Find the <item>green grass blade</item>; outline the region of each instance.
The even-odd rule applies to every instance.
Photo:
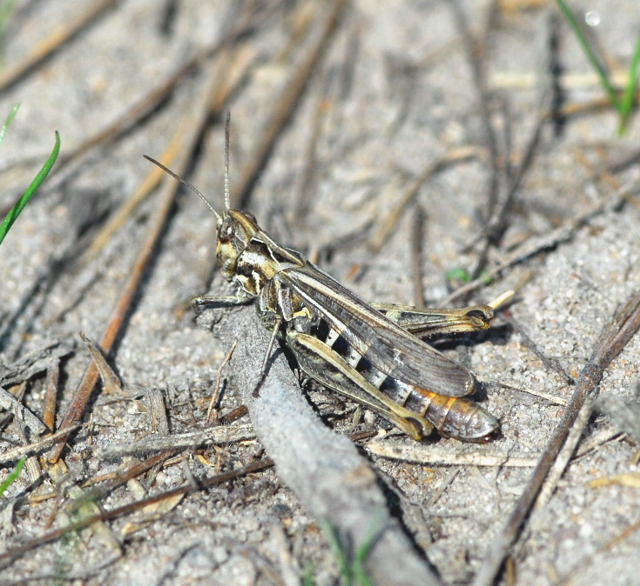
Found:
[[[304,570],[303,577],[303,583],[302,581],[303,586],[315,586],[314,573],[314,567],[312,563],[307,563]]]
[[[55,162],[58,156],[60,148],[60,137],[57,131],[55,133],[55,142],[54,147],[49,157],[30,185],[17,202],[7,214],[0,225],[0,245],[14,222],[29,201],[35,194],[42,183],[46,178]]]
[[[0,129],[0,143],[2,143],[7,130],[10,125],[13,121],[20,107],[20,104],[15,104],[12,108],[8,116],[6,117],[5,122]]]
[[[336,558],[340,574],[343,580],[342,584],[345,586],[353,586],[352,573],[347,552],[341,541],[336,529],[327,521],[322,521],[320,524],[325,533]]]
[[[373,586],[373,582],[368,575],[364,567],[364,563],[369,556],[373,547],[377,541],[379,536],[379,529],[368,532],[368,536],[355,552],[353,562],[350,562],[350,556],[348,551],[348,547],[343,544],[337,531],[328,521],[322,521],[321,525],[327,537],[336,558],[343,586]],[[379,526],[380,522],[374,521],[373,527]]]
[[[0,497],[9,487],[19,476],[23,468],[25,463],[25,458],[19,460],[14,469],[0,485]]]
[[[471,279],[469,273],[464,268],[460,267],[456,267],[451,269],[446,272],[445,277],[448,281],[458,281],[464,283],[468,283]]]
[[[3,36],[6,30],[8,21],[14,10],[15,6],[15,0],[5,0],[0,3],[0,34]]]
[[[628,124],[631,113],[633,109],[640,70],[640,35],[637,40],[629,71],[629,75],[627,83],[620,105],[621,119],[619,129],[619,134],[624,134]]]
[[[575,17],[565,0],[556,0],[557,3],[564,17],[574,32],[589,62],[596,72],[600,80],[601,85],[608,95],[613,106],[621,113],[621,107],[619,98],[615,89],[612,85],[604,69],[592,50],[588,40],[584,34]]]
[[[373,586],[373,582],[367,573],[364,567],[364,563],[370,555],[373,548],[380,536],[382,525],[381,519],[378,515],[373,521],[368,532],[368,536],[360,546],[356,550],[352,567],[352,572],[358,586]]]
[[[369,539],[360,546],[356,552],[355,558],[352,567],[353,575],[359,586],[374,586],[364,567],[364,562],[370,554],[371,550],[377,539],[377,535],[371,535]]]

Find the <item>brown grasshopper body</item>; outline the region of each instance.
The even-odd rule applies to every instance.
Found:
[[[420,310],[411,307],[390,305],[369,305],[303,257],[299,252],[279,245],[259,226],[251,213],[228,209],[219,224],[217,238],[217,257],[225,277],[239,285],[239,300],[257,297],[257,310],[266,327],[279,334],[284,343],[293,353],[301,369],[312,379],[375,410],[416,440],[428,435],[434,427],[444,435],[467,441],[486,441],[497,431],[499,424],[495,417],[465,397],[474,391],[475,381],[471,373],[412,334],[426,335],[480,330],[488,327],[494,311],[488,306],[476,306],[455,310]]]
[[[475,390],[475,379],[469,371],[440,353],[417,336],[474,331],[488,328],[493,315],[492,306],[478,306],[447,310],[435,310],[396,305],[370,305],[311,263],[298,251],[281,246],[262,229],[250,213],[229,209],[228,187],[225,191],[226,209],[222,217],[194,187],[187,185],[202,197],[218,218],[216,253],[223,275],[238,286],[237,303],[255,299],[258,313],[266,327],[278,336],[295,357],[300,368],[312,379],[374,410],[415,439],[422,439],[435,428],[444,435],[467,441],[487,441],[499,428],[499,420],[466,397]],[[184,181],[157,161],[146,157],[180,181]],[[225,175],[228,179],[228,145]],[[203,298],[199,301],[206,303],[212,299]]]

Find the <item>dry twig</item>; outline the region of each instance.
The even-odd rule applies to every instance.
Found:
[[[490,586],[495,580],[523,523],[536,500],[540,489],[577,420],[585,404],[597,395],[597,387],[605,370],[640,328],[640,293],[635,293],[602,332],[597,341],[591,357],[583,369],[567,407],[533,473],[532,477],[517,502],[503,530],[499,532],[489,551],[487,558],[473,582],[474,586]],[[577,431],[578,438],[584,427]]]
[[[273,466],[273,462],[269,459],[262,459],[239,469],[223,473],[202,481],[196,486],[190,484],[119,507],[90,516],[79,521],[73,522],[29,541],[24,544],[0,553],[0,564],[5,564],[44,544],[52,542],[71,532],[75,532],[90,526],[95,523],[114,519],[139,510],[149,505],[167,499],[171,499],[179,495],[186,495],[218,485],[249,474],[259,472]]]
[[[3,70],[0,76],[0,91],[4,92],[28,74],[47,59],[65,43],[70,40],[99,17],[108,9],[117,3],[117,0],[98,0],[75,19],[68,23],[62,28],[54,29],[49,36],[37,45],[32,52],[23,60]]]
[[[83,426],[74,424],[72,427],[56,432],[30,444],[2,451],[0,455],[0,465],[19,460],[19,459],[30,455],[39,453],[47,449],[52,445],[58,442],[64,441],[67,436],[72,432]]]
[[[134,298],[149,261],[164,231],[165,226],[174,203],[179,184],[173,181],[167,182],[160,196],[160,203],[151,220],[148,234],[143,244],[107,326],[101,340],[100,346],[106,354],[110,351],[124,324]],[[192,124],[184,139],[184,154],[177,166],[177,173],[183,173],[209,115],[212,96],[216,93],[218,85],[216,62],[209,69],[206,83],[194,109]],[[92,360],[85,373],[61,425],[61,429],[74,424],[80,420],[98,379],[98,370]],[[60,444],[52,453],[50,461],[54,462],[58,460],[64,448],[64,444]]]
[[[368,245],[373,252],[379,252],[387,240],[411,202],[416,198],[421,188],[429,178],[454,164],[469,160],[479,155],[478,149],[474,147],[461,147],[451,150],[439,159],[428,163],[418,177],[415,178],[400,196],[395,206],[383,220],[377,229],[370,238]]]
[[[239,343],[232,359],[232,373],[239,387],[244,390],[245,400],[257,435],[276,464],[278,476],[294,491],[305,508],[318,519],[328,521],[343,541],[356,547],[371,539],[375,540],[369,555],[362,563],[373,583],[381,586],[416,585],[431,585],[440,583],[418,555],[388,510],[385,498],[367,462],[359,456],[350,440],[332,432],[322,425],[300,393],[296,379],[282,355],[278,352],[272,357],[258,397],[254,397],[252,392],[260,376],[263,357],[255,348],[267,349],[269,336],[253,311],[248,310],[234,314],[233,321],[225,322],[224,335],[228,342],[237,338]],[[398,558],[403,560],[402,566],[397,564]],[[379,530],[372,534],[376,524]]]
[[[257,142],[257,146],[248,163],[241,173],[240,180],[232,191],[232,207],[243,208],[248,206],[253,188],[272,151],[278,137],[295,110],[296,105],[300,98],[310,78],[322,56],[326,53],[328,45],[339,23],[345,4],[345,0],[335,0],[330,8],[318,40],[300,66],[295,70],[285,86],[281,95],[275,102],[275,106],[261,136]]]
[[[151,435],[139,441],[133,443],[129,442],[112,445],[105,449],[97,450],[100,457],[110,458],[130,454],[136,454],[194,447],[213,444],[218,445],[255,439],[255,433],[251,425],[241,425],[237,424],[233,426],[217,426],[183,433],[167,435]]]
[[[373,440],[366,443],[364,447],[370,454],[391,459],[425,464],[450,466],[455,465],[491,466],[500,467],[534,467],[538,459],[538,455],[532,454],[500,453],[492,453],[484,450],[457,452],[447,448],[441,448],[427,444],[417,443],[408,444],[404,443],[392,443],[387,441]]]
[[[553,248],[572,239],[576,232],[595,217],[607,211],[616,209],[637,191],[638,186],[624,187],[604,202],[594,206],[587,211],[568,221],[558,228],[542,236],[532,238],[524,242],[513,251],[496,266],[489,270],[481,277],[469,282],[456,290],[441,302],[441,306],[448,306],[455,300],[486,284],[488,279],[496,277],[505,269],[525,261],[542,252]]]

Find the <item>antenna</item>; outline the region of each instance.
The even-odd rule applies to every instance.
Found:
[[[231,121],[230,111],[227,111],[225,119],[225,158],[224,181],[224,198],[226,211],[230,209],[230,198],[229,175],[230,144],[230,119]]]
[[[216,217],[219,225],[222,221],[221,217],[203,193],[194,186],[185,180],[160,162],[145,154],[142,156],[160,168],[172,177],[185,186],[194,193],[200,197],[205,204],[213,213]]]

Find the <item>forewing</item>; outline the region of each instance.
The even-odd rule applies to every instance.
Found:
[[[408,384],[426,388],[441,395],[459,397],[472,393],[474,386],[474,379],[470,372],[445,356],[418,338],[410,334],[341,285],[334,279],[310,263],[303,266],[282,271],[278,276],[302,298],[307,306],[330,324],[377,369],[392,377]]]

